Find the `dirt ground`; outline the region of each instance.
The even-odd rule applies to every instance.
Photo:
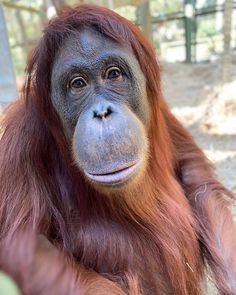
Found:
[[[221,87],[221,74],[222,72],[220,60],[211,63],[191,65],[177,63],[173,64],[167,63],[161,63],[163,71],[163,91],[166,98],[174,113],[179,119],[189,130],[199,145],[205,152],[211,161],[213,161],[216,167],[216,172],[220,180],[230,189],[236,192],[236,55],[232,63],[232,82]]]

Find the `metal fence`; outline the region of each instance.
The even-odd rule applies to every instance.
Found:
[[[207,7],[198,8],[198,1],[192,0],[186,0],[183,4],[183,9],[174,13],[168,14],[162,13],[160,16],[152,18],[153,35],[154,43],[161,55],[163,59],[173,62],[180,61],[185,61],[189,63],[194,62],[200,62],[212,59],[222,53],[223,49],[223,26],[224,4],[225,3],[206,6]],[[232,48],[236,48],[236,2],[233,0]]]

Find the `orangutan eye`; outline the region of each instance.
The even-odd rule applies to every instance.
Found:
[[[84,78],[80,77],[76,77],[74,78],[70,81],[69,86],[72,90],[75,89],[77,89],[85,87],[87,84]]]
[[[109,80],[116,80],[122,77],[122,75],[121,70],[117,67],[113,67],[109,68],[106,72],[105,78]]]

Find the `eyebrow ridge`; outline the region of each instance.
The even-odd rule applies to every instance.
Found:
[[[83,73],[87,72],[91,69],[90,68],[85,62],[77,62],[74,58],[71,62],[67,62],[63,67],[62,77],[63,76],[65,76],[68,72],[68,74],[72,71],[77,71]],[[98,64],[103,65],[112,61],[116,61],[123,66],[130,68],[130,67],[126,59],[120,56],[116,55],[107,55],[106,57],[102,56],[101,56],[96,60],[95,64]]]

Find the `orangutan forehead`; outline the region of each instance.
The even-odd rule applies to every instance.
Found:
[[[84,28],[78,32],[68,37],[68,38],[60,49],[56,57],[54,64],[54,72],[65,67],[68,68],[70,64],[83,67],[84,66],[88,67],[94,66],[95,68],[101,63],[107,60],[114,60],[119,63],[127,65],[134,70],[131,71],[135,73],[140,73],[141,71],[139,64],[136,58],[131,49],[124,46],[114,41],[91,28]]]
[[[131,47],[129,50],[127,47],[123,46],[117,42],[106,36],[100,32],[90,27],[84,27],[79,30],[79,31],[75,32],[67,38],[66,42],[65,43],[66,47],[70,48],[70,49],[74,48],[81,56],[86,56],[84,57],[91,56],[91,58],[94,58],[100,52],[105,49],[108,48],[115,50],[121,50],[128,53],[131,53]]]

